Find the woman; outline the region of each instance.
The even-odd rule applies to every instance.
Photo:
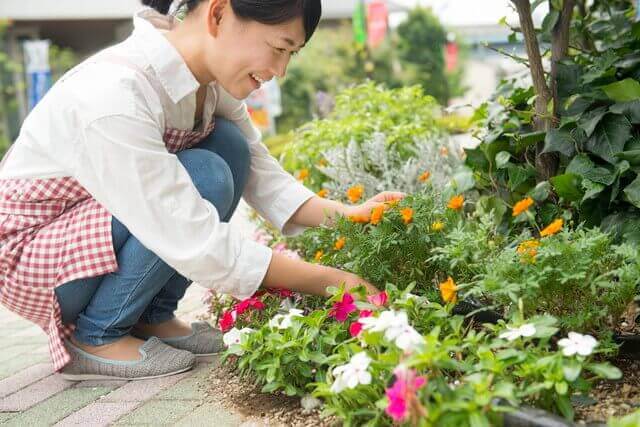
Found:
[[[269,156],[241,101],[268,79],[284,76],[289,60],[311,38],[321,16],[320,0],[187,0],[179,5],[187,14],[181,22],[167,15],[172,1],[144,0],[147,6],[134,17],[134,31],[127,40],[88,59],[59,80],[25,120],[20,134],[0,167],[0,303],[41,326],[48,334],[55,368],[72,380],[111,378],[138,379],[175,374],[192,368],[195,356],[212,354],[222,349],[220,332],[203,323],[185,324],[173,314],[191,281],[240,298],[251,296],[260,286],[285,288],[309,294],[325,295],[327,286],[364,284],[371,293],[376,288],[353,274],[288,258],[254,242],[243,239],[227,224],[241,197],[288,236],[333,219],[337,214],[365,214],[382,202],[404,196],[398,193],[383,193],[356,207],[317,197],[287,173]]]

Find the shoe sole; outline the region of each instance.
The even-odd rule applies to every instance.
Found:
[[[182,373],[191,370],[196,365],[193,365],[188,367],[178,370],[154,376],[138,377],[129,378],[95,374],[71,374],[61,373],[62,378],[69,381],[76,381],[99,380],[116,380],[131,381],[152,379],[170,376]]]

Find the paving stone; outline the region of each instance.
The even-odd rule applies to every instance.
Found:
[[[53,374],[53,366],[49,362],[32,366],[17,373],[1,381],[0,382],[0,398],[7,396],[43,378]]]
[[[1,344],[3,348],[0,354],[0,364],[15,358],[24,354],[29,354],[48,355],[48,349],[40,344],[16,345],[8,347]],[[0,337],[0,343],[2,340]]]
[[[138,408],[130,414],[118,420],[116,424],[120,425],[127,424],[167,425],[168,424],[172,425],[191,412],[202,403],[198,400],[183,400],[179,401],[157,400],[151,400]]]
[[[0,402],[0,412],[17,411],[22,411],[33,406],[58,393],[73,386],[74,383],[65,380],[59,375],[55,374],[44,378],[37,382],[14,393],[3,398]]]
[[[238,414],[230,412],[218,404],[211,402],[202,405],[197,408],[190,414],[175,424],[176,427],[209,426],[215,425],[217,427],[238,427],[243,423],[244,417]]]
[[[2,424],[6,422],[12,418],[20,414],[16,412],[0,412],[0,424]]]
[[[38,353],[32,354],[24,354],[19,357],[17,357],[0,364],[0,380],[2,380],[34,365],[45,363],[50,361],[50,358],[48,354]]]
[[[64,418],[81,408],[96,400],[101,396],[109,392],[110,388],[100,387],[94,388],[70,388],[56,395],[34,407],[9,420],[7,426],[38,426],[51,425]]]
[[[154,379],[129,382],[105,396],[103,401],[113,402],[128,401],[142,401],[147,400],[154,396],[163,390],[175,384],[179,381],[193,374],[194,372],[190,371],[181,374]]]
[[[110,425],[115,421],[129,413],[142,404],[141,402],[130,401],[130,402],[123,401],[119,402],[105,402],[99,399],[81,409],[65,418],[56,424],[55,427],[65,427],[74,425],[95,426],[106,426]]]

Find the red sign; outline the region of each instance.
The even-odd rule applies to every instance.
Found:
[[[388,9],[385,1],[381,0],[371,0],[367,6],[367,19],[368,43],[371,48],[374,48],[380,45],[386,36],[388,25]]]
[[[457,43],[453,42],[448,42],[446,45],[445,55],[446,71],[451,72],[455,70],[457,66],[458,60],[459,48]]]

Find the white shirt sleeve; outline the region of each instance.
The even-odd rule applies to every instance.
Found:
[[[251,162],[248,180],[243,195],[249,205],[281,231],[285,235],[290,236],[299,234],[307,228],[289,222],[290,218],[300,207],[304,203],[316,194],[304,186],[282,168],[278,161],[270,155],[267,148],[261,141],[261,135],[258,129],[252,123],[245,103],[234,98],[217,85],[218,100],[215,113],[232,121],[237,125],[248,140],[251,153]]]
[[[271,249],[243,238],[227,223],[221,222],[216,209],[210,202],[202,198],[184,167],[175,155],[167,152],[158,127],[151,114],[146,118],[135,115],[119,114],[99,118],[88,123],[75,145],[74,177],[144,245],[182,275],[202,285],[243,299],[253,294],[262,282],[271,260]]]

